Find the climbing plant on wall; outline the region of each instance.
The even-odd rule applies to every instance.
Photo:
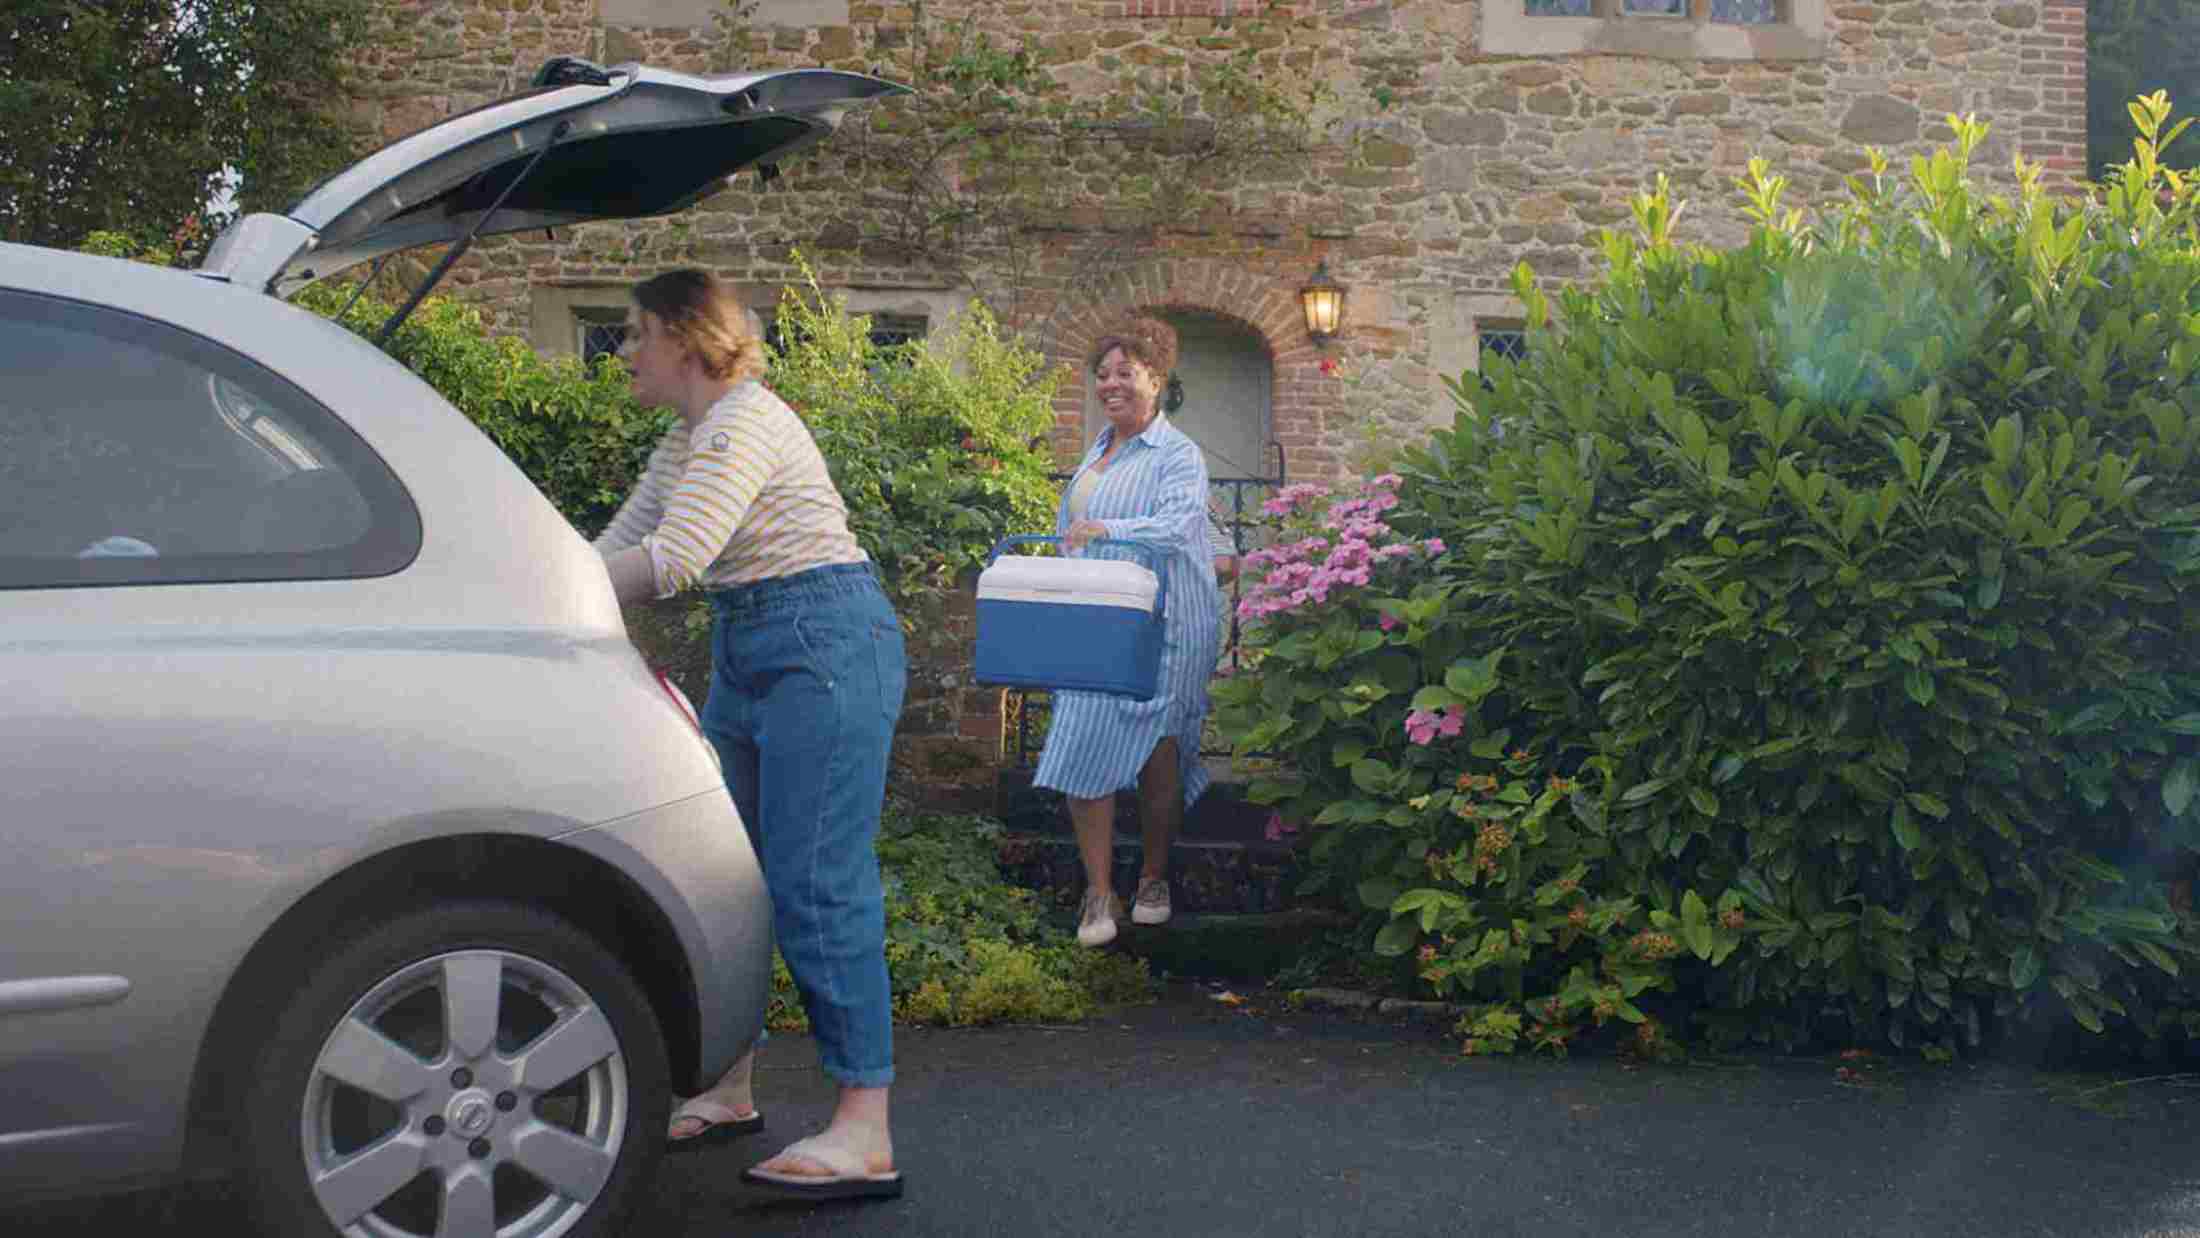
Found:
[[[1121,55],[1091,54],[1074,86],[1053,68],[1076,51],[984,25],[973,15],[949,17],[919,0],[908,24],[872,27],[864,53],[870,73],[912,87],[912,94],[852,114],[833,142],[867,192],[850,198],[843,218],[820,225],[854,243],[886,243],[902,257],[953,273],[976,287],[1013,319],[1039,254],[1074,250],[1084,270],[1224,202],[1232,188],[1292,173],[1322,139],[1315,113],[1329,93],[1319,77],[1287,62],[1287,35],[1255,10],[1195,39],[1147,41]]]

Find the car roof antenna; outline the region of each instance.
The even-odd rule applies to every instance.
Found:
[[[480,231],[502,206],[513,190],[529,176],[559,140],[571,132],[570,120],[559,120],[547,140],[515,177],[502,188],[495,199],[461,238],[450,247],[422,283],[382,326],[374,339],[378,346],[385,345],[400,325],[469,249]]]

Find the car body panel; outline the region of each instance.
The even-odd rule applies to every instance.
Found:
[[[740,168],[774,162],[830,134],[846,107],[905,88],[820,68],[708,77],[561,59],[546,66],[536,88],[408,135],[325,181],[286,213],[247,216],[223,232],[196,273],[0,243],[0,292],[42,299],[38,313],[163,324],[246,359],[329,411],[390,469],[412,506],[389,553],[339,579],[253,579],[272,540],[228,542],[243,574],[216,584],[176,549],[164,584],[122,564],[47,570],[54,548],[34,546],[18,586],[0,594],[0,960],[0,1195],[96,1189],[182,1169],[200,1085],[219,1088],[217,1028],[248,1036],[277,1017],[285,969],[326,934],[386,908],[347,900],[429,887],[438,896],[487,870],[418,872],[408,862],[481,848],[556,861],[552,875],[612,872],[603,898],[645,898],[655,958],[634,959],[635,942],[603,941],[657,981],[652,1001],[666,1002],[665,967],[679,968],[690,1089],[716,1077],[759,1032],[771,980],[770,907],[757,861],[710,747],[631,644],[601,559],[490,440],[415,375],[354,334],[278,299],[349,266],[413,247],[575,222],[670,213],[714,191]],[[101,407],[128,430],[169,406],[157,383],[129,403],[27,406],[50,429]],[[100,519],[102,537],[78,554],[162,552]],[[80,468],[51,483],[107,502]]]
[[[128,996],[103,1005],[0,1014],[0,1192],[161,1173],[178,1167],[192,1068],[225,985],[247,953],[291,907],[354,866],[424,839],[486,833],[552,839],[611,863],[668,906],[709,1014],[712,1061],[753,1030],[769,986],[768,902],[713,753],[630,644],[600,558],[486,437],[408,371],[345,331],[282,301],[137,264],[0,245],[0,285],[160,319],[269,364],[341,416],[401,478],[421,514],[421,549],[403,571],[368,579],[0,590],[0,856],[0,983],[111,974],[129,982]]]
[[[756,941],[771,941],[771,902],[731,797],[722,789],[677,804],[562,838],[558,841],[609,863],[640,885],[667,914],[691,964],[708,982],[699,985],[696,1034],[699,1050],[693,1079],[674,1081],[684,1092],[699,1092],[714,1084],[763,1031],[766,1002],[747,1000],[749,994],[769,993],[772,983],[771,949],[755,949]]]

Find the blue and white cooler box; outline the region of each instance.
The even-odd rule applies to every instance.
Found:
[[[1002,552],[1016,544],[1060,542],[1054,537],[1023,536],[1006,539],[995,547],[977,585],[975,679],[986,684],[1044,690],[1084,690],[1148,701],[1157,693],[1163,640],[1164,583],[1157,571],[1159,552],[1143,543],[1096,538],[1089,547],[1123,547],[1145,559],[1145,564],[1117,558],[1007,555]]]

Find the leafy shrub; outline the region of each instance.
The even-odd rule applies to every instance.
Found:
[[[2200,928],[2180,881],[2200,844],[2200,692],[2194,588],[2200,563],[2200,265],[2194,184],[2158,166],[2168,106],[2159,96],[2136,107],[2138,153],[2097,202],[2056,203],[2022,162],[2015,199],[1982,194],[1968,174],[1985,126],[1951,116],[1956,142],[1894,178],[1877,152],[1845,201],[1815,214],[1783,205],[1784,182],[1756,160],[1740,183],[1755,226],[1747,243],[1722,252],[1676,243],[1665,182],[1634,202],[1637,236],[1604,236],[1605,277],[1548,299],[1524,269],[1515,278],[1530,319],[1528,357],[1487,367],[1488,390],[1457,386],[1457,423],[1408,457],[1391,527],[1448,543],[1438,572],[1407,590],[1350,589],[1330,607],[1265,617],[1257,679],[1229,688],[1238,739],[1296,760],[1301,778],[1259,789],[1292,818],[1338,831],[1369,877],[1398,883],[1384,949],[1433,944],[1432,971],[1498,1003],[1472,1030],[1491,1039],[1563,1010],[1578,978],[1632,982],[1606,947],[1538,940],[1536,906],[1556,880],[1574,879],[1614,908],[1636,899],[1650,930],[1675,936],[1669,975],[1720,1036],[1790,1039],[1815,1032],[1954,1048],[2055,1011],[2092,1030],[2200,1034]],[[1559,811],[1547,788],[1522,803],[1518,839],[1551,856],[1520,858],[1493,893],[1411,879],[1434,853],[1456,874],[1458,847],[1427,829],[1442,774],[1515,744],[1578,781]],[[1498,968],[1475,967],[1491,935],[1442,935],[1463,914],[1508,930]],[[1294,642],[1327,658],[1278,658]]]
[[[1147,999],[1150,987],[1144,964],[1121,955],[1081,950],[1062,929],[1044,920],[1036,894],[1006,882],[995,857],[1001,825],[977,816],[918,813],[890,800],[877,845],[886,890],[888,962],[897,1021],[963,1026],[1008,1021],[1033,1022],[1071,1021],[1087,1017],[1095,1007]],[[767,1021],[777,1030],[793,1030],[807,1026],[797,995],[782,962],[775,973],[775,994]]]
[[[1001,331],[989,311],[979,302],[939,334],[890,348],[872,341],[868,317],[847,312],[844,297],[823,290],[805,264],[802,285],[783,289],[777,317],[782,350],[774,355],[768,380],[776,392],[803,413],[850,508],[852,529],[890,582],[903,592],[951,582],[956,574],[980,565],[987,550],[1002,536],[1050,526],[1055,503],[1049,435],[1059,372],[1047,367],[1041,354]]]
[[[1537,759],[1481,725],[1479,707],[1497,686],[1495,656],[1467,657],[1447,614],[1450,587],[1427,578],[1426,560],[1447,550],[1441,539],[1404,540],[1384,517],[1399,506],[1397,477],[1385,474],[1343,497],[1311,482],[1287,488],[1264,506],[1276,523],[1272,548],[1247,556],[1257,578],[1239,606],[1242,620],[1262,624],[1254,672],[1216,685],[1217,719],[1242,746],[1281,750],[1297,758],[1294,774],[1255,783],[1253,798],[1281,804],[1270,824],[1271,838],[1312,827],[1311,882],[1375,912],[1377,955],[1416,954],[1415,974],[1440,996],[1501,999],[1471,1013],[1461,1026],[1469,1053],[1509,1052],[1520,1042],[1561,1054],[1586,1021],[1629,1020],[1654,1041],[1659,1027],[1632,999],[1675,987],[1670,963],[1684,936],[1729,953],[1740,937],[1691,892],[1677,914],[1650,907],[1612,878],[1612,848],[1560,809],[1574,787],[1553,774],[1536,783]]]

